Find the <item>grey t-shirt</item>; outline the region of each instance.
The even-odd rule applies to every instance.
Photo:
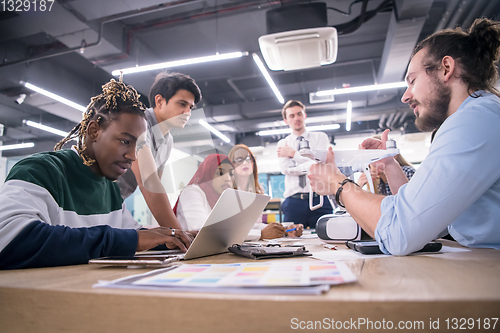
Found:
[[[145,140],[141,143],[138,142],[138,146],[137,149],[139,150],[146,146],[150,148],[152,152],[158,172],[163,171],[164,166],[170,155],[173,144],[173,140],[172,136],[169,132],[164,135],[162,133],[153,109],[149,108],[145,112],[147,124],[147,128]],[[125,174],[118,178],[117,182],[120,188],[122,198],[124,199],[130,196],[136,189],[138,185],[134,174],[130,168]]]

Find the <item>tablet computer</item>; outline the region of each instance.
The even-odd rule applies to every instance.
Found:
[[[154,254],[146,255],[148,254],[140,254],[142,255],[128,256],[117,256],[103,257],[89,260],[89,264],[92,264],[106,266],[121,266],[152,267],[157,267],[157,268],[170,266],[173,263],[180,260],[182,256],[176,255]]]
[[[377,241],[373,240],[360,240],[356,241],[346,241],[345,245],[349,248],[359,252],[363,254],[384,254],[380,249]],[[415,252],[437,252],[441,250],[442,244],[438,242],[429,242],[420,250]]]

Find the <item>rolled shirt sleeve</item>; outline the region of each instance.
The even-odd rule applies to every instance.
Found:
[[[450,234],[462,245],[474,247],[491,247],[500,249],[500,177],[500,155],[497,150],[500,139],[500,99],[488,93],[488,97],[474,98],[468,97],[457,111],[445,121],[437,133],[429,154],[417,170],[410,182],[402,186],[397,195],[385,197],[381,204],[381,215],[375,231],[375,237],[383,252],[398,255],[405,255],[420,249],[428,242],[436,238],[440,232],[447,227]]]

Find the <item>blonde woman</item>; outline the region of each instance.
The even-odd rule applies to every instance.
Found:
[[[228,155],[229,160],[233,162],[234,168],[234,176],[236,188],[239,190],[251,192],[260,194],[264,194],[264,190],[258,181],[258,171],[255,158],[249,147],[243,144],[238,144],[232,148]],[[286,234],[285,229],[280,223],[272,223],[267,225],[258,221],[250,232],[246,240],[254,240],[271,239],[283,237]],[[290,228],[296,228],[296,230],[288,233],[287,235],[293,237],[302,235],[303,228],[302,224],[290,226]]]

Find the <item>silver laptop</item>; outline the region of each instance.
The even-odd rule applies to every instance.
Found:
[[[234,244],[238,244],[242,243],[263,211],[270,199],[268,195],[263,195],[231,189],[226,189],[218,200],[186,253],[183,253],[179,250],[153,251],[146,251],[138,253],[132,257],[106,257],[89,260],[90,264],[121,266],[154,267],[165,267],[178,260],[185,260],[227,252],[229,247]]]
[[[255,223],[262,213],[270,198],[269,196],[248,192],[231,189],[226,189],[219,198],[201,229],[200,230],[183,258],[185,260],[227,252],[229,247],[234,244],[241,244],[245,239]]]

